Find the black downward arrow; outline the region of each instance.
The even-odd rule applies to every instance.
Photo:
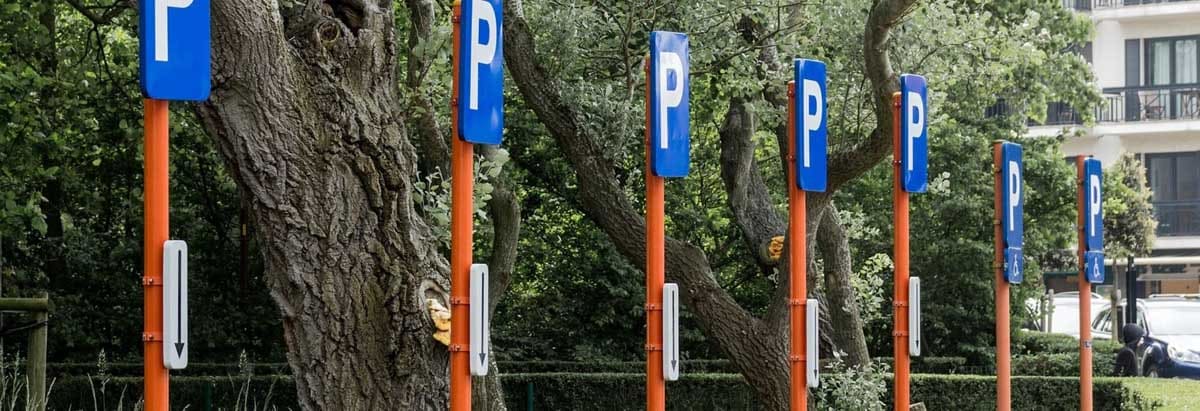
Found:
[[[182,317],[182,312],[184,301],[182,294],[184,277],[182,273],[182,266],[184,262],[183,250],[181,248],[178,252],[177,279],[176,288],[177,286],[177,330],[176,341],[174,344],[178,356],[182,356],[186,343],[182,341],[183,334]]]
[[[488,311],[487,298],[487,288],[483,286],[487,283],[484,283],[480,285],[482,289],[481,296],[481,309],[480,307],[481,325],[480,334],[481,348],[479,356],[482,364],[486,365],[486,357],[488,350],[487,315]]]

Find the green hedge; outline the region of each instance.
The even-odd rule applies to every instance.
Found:
[[[644,376],[640,374],[593,374],[548,373],[544,374],[505,374],[502,379],[508,407],[513,410],[526,409],[532,391],[533,409],[618,410],[639,410],[644,408]],[[684,374],[680,380],[667,384],[668,408],[684,410],[751,410],[759,408],[750,388],[738,374]],[[987,376],[915,374],[912,378],[912,397],[914,402],[924,402],[930,410],[995,410],[995,378]],[[1020,376],[1013,378],[1013,406],[1015,410],[1047,410],[1078,409],[1078,379],[1063,377],[1038,377]],[[1094,410],[1153,410],[1154,405],[1118,379],[1098,378],[1094,384]],[[891,403],[890,382],[889,391],[883,402]]]
[[[534,408],[540,410],[644,410],[644,375],[628,373],[520,373],[501,375],[508,405],[511,410],[525,410],[531,390]],[[232,407],[249,403],[248,409],[298,409],[293,380],[287,376],[256,376],[252,377],[174,377],[171,381],[172,410],[200,410]],[[752,391],[740,375],[693,373],[667,385],[668,408],[679,410],[751,410],[760,408]],[[926,404],[930,410],[995,410],[994,377],[983,376],[915,374],[912,378],[912,399]],[[131,409],[141,396],[141,379],[134,377],[96,379],[69,377],[54,380],[49,399],[48,409]],[[1078,408],[1078,381],[1074,377],[1013,377],[1013,405],[1015,410],[1054,410]],[[1155,406],[1119,379],[1097,378],[1094,387],[1094,410],[1152,410]],[[882,401],[890,403],[890,391]]]
[[[996,409],[995,398],[995,378],[990,376],[956,375],[918,375],[912,377],[912,397],[914,402],[921,401],[931,410],[980,411]],[[1012,378],[1012,404],[1014,410],[1060,410],[1079,409],[1079,383],[1077,378],[1033,376],[1017,376]],[[1093,410],[1127,410],[1132,411],[1157,409],[1157,405],[1120,380],[1111,378],[1096,378],[1093,385]]]
[[[583,362],[565,361],[498,361],[497,368],[500,372],[508,374],[543,373],[641,373],[645,371],[646,363],[642,361]],[[737,371],[733,364],[728,360],[682,360],[681,369],[686,373],[736,373]]]
[[[644,375],[627,373],[602,373],[594,374],[572,373],[526,373],[522,374],[503,374],[501,380],[505,393],[506,406],[511,410],[525,410],[530,400],[529,393],[533,392],[532,401],[534,410],[645,410]],[[749,410],[758,408],[750,388],[738,374],[682,374],[680,380],[667,383],[667,408],[675,410]]]

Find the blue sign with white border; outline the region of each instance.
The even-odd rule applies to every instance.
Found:
[[[793,120],[796,127],[795,145],[798,149],[795,167],[797,171],[796,181],[798,188],[808,191],[822,192],[826,190],[827,182],[827,142],[826,89],[827,85],[826,64],[819,60],[794,59],[794,76],[796,107]]]
[[[1087,251],[1085,254],[1085,277],[1088,282],[1093,283],[1103,283],[1105,280],[1104,253],[1100,251]]]
[[[146,97],[159,100],[202,101],[207,99],[211,90],[211,52],[209,0],[139,0],[139,75],[142,92]]]
[[[1103,251],[1103,199],[1102,194],[1103,172],[1100,160],[1092,158],[1084,159],[1084,177],[1082,182],[1084,190],[1084,230],[1086,251]]]
[[[459,136],[465,141],[477,144],[497,145],[501,143],[504,125],[503,30],[503,17],[501,0],[464,0],[461,4],[460,35],[458,71],[459,75],[459,85],[457,106],[459,119]]]
[[[1018,144],[1006,142],[1002,144],[1001,150],[1002,208],[1002,224],[1004,232],[1005,247],[1018,248],[1023,246],[1023,202],[1024,193],[1022,147]]]
[[[689,42],[686,34],[661,31],[653,31],[650,36],[650,98],[651,126],[650,155],[653,173],[661,177],[683,177],[688,174],[690,158],[690,119]]]
[[[1009,283],[1017,284],[1023,282],[1023,252],[1021,248],[1010,248],[1004,249],[1004,272],[1005,280]]]
[[[908,192],[926,192],[928,187],[928,96],[926,79],[922,76],[910,74],[904,74],[900,76],[901,108],[901,162],[902,185],[903,189]]]

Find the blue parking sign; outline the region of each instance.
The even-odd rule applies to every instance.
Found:
[[[1084,224],[1086,251],[1103,251],[1103,209],[1102,190],[1103,174],[1101,162],[1097,159],[1089,158],[1084,160],[1084,178],[1082,183],[1084,191]]]
[[[1004,250],[1004,272],[1005,280],[1009,283],[1017,284],[1023,282],[1023,252],[1021,248],[1013,248],[1011,247]]]
[[[926,78],[918,75],[904,74],[900,77],[901,103],[901,160],[902,186],[906,192],[927,192],[928,173],[927,169],[928,157],[928,99]]]
[[[1085,277],[1088,282],[1093,283],[1103,283],[1105,280],[1104,253],[1099,251],[1087,251],[1085,254]]]
[[[686,34],[660,31],[653,31],[650,36],[650,63],[651,149],[650,154],[653,172],[660,177],[683,177],[688,174],[690,158],[690,137],[689,114],[690,84],[689,73],[688,38]]]
[[[1023,246],[1023,198],[1024,194],[1022,148],[1018,143],[1002,143],[1001,151],[1002,205],[1002,222],[1004,233],[1005,246],[1019,248]]]
[[[798,188],[808,191],[822,192],[826,190],[827,180],[827,161],[826,66],[824,62],[816,60],[794,59],[794,78],[796,106],[793,120],[796,128],[795,145],[798,149],[795,168],[798,171],[796,181]]]
[[[143,94],[149,98],[163,100],[203,101],[208,98],[211,88],[211,62],[209,0],[139,0],[139,57],[140,61],[139,76]]]
[[[463,0],[461,4],[460,35],[458,71],[459,79],[457,102],[459,121],[458,135],[464,140],[471,143],[497,145],[501,143],[504,124],[503,73],[502,7],[501,0]]]

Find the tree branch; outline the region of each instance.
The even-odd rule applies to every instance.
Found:
[[[914,7],[916,0],[880,0],[872,7],[864,29],[864,62],[866,76],[870,82],[876,120],[876,127],[866,139],[851,149],[831,154],[829,164],[829,188],[833,190],[873,167],[887,156],[892,146],[892,137],[890,130],[892,120],[891,101],[893,93],[899,91],[896,74],[892,68],[888,50],[892,30]]]
[[[735,222],[741,230],[744,238],[751,252],[756,258],[759,265],[775,267],[779,265],[779,260],[772,259],[765,250],[774,237],[785,234],[787,222],[779,215],[761,175],[758,164],[754,157],[754,146],[753,135],[756,129],[755,117],[743,98],[733,97],[723,123],[719,130],[721,152],[720,157],[721,175]]]

